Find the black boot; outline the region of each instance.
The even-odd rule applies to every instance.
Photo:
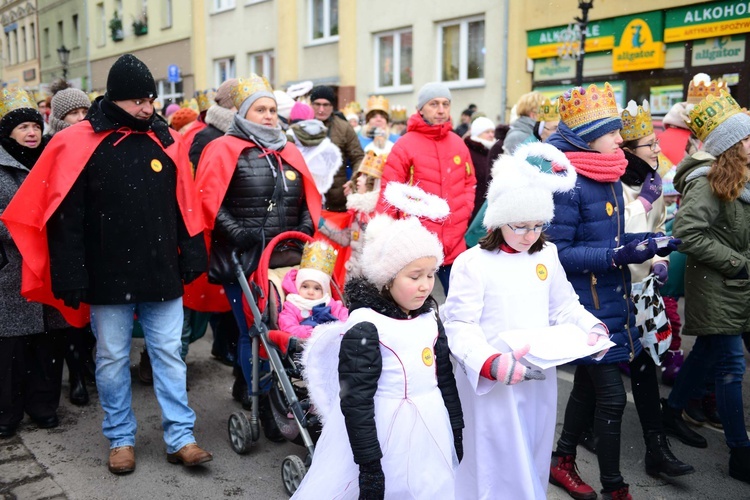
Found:
[[[270,399],[267,393],[259,397],[259,418],[265,437],[270,441],[278,443],[284,442],[285,439],[277,425],[273,416]]]
[[[252,409],[248,386],[240,368],[235,367],[234,374],[235,379],[232,388],[232,396],[234,400],[240,402],[243,409],[249,411]]]
[[[145,347],[141,353],[140,360],[138,371],[138,376],[142,383],[149,385],[153,385],[153,376],[152,369],[148,352]]]
[[[700,448],[707,448],[708,444],[705,438],[691,429],[682,417],[682,413],[680,410],[672,409],[668,404],[666,399],[661,398],[662,410],[662,416],[664,427],[666,433],[676,438],[685,444],[689,446]]]
[[[81,354],[78,350],[76,344],[71,343],[66,351],[65,360],[68,367],[69,377],[69,398],[72,404],[79,406],[87,405],[89,401],[89,395],[86,387],[83,368],[81,360]]]
[[[742,447],[738,448],[730,448],[729,475],[733,478],[750,484],[750,447]]]
[[[668,440],[665,434],[661,433],[657,434],[652,434],[645,437],[646,447],[645,464],[646,472],[650,475],[655,476],[662,473],[670,477],[674,477],[689,474],[694,472],[694,468],[690,465],[682,462],[675,457],[670,449]]]

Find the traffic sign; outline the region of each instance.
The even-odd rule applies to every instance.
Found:
[[[167,76],[168,82],[175,83],[181,81],[181,78],[179,66],[173,64],[168,66]]]

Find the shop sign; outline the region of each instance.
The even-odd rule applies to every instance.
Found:
[[[661,12],[653,12],[632,16],[623,17],[615,19],[616,34],[619,43],[612,51],[613,61],[612,67],[614,72],[622,72],[662,68],[665,64],[666,47],[662,39],[662,31],[663,25]]]
[[[36,73],[35,68],[31,68],[23,71],[23,77],[24,81],[31,81],[35,79],[36,77]]]
[[[576,74],[576,67],[577,61],[574,59],[563,59],[556,57],[537,60],[534,63],[534,81],[557,80],[561,80],[574,78]]]
[[[527,57],[534,59],[557,57],[559,48],[565,40],[565,33],[569,26],[559,26],[537,30],[532,30],[527,32]],[[589,22],[586,31],[586,41],[585,46],[586,52],[593,52],[611,50],[614,45],[613,18]]]
[[[664,42],[672,42],[717,37],[750,32],[750,0],[729,0],[705,4],[695,5],[678,9],[669,10],[666,15],[664,38]]]
[[[683,101],[683,87],[680,83],[675,85],[656,86],[650,87],[650,97],[649,101],[652,115],[666,115],[672,107],[675,104]]]
[[[704,39],[693,42],[692,59],[692,66],[701,66],[741,62],[745,60],[745,35],[729,36]]]

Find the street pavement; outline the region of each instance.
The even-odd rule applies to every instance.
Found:
[[[205,466],[190,469],[167,463],[161,432],[160,412],[151,388],[138,381],[136,372],[142,340],[134,340],[131,353],[133,405],[139,423],[136,447],[137,468],[133,474],[114,476],[107,471],[108,444],[101,433],[102,412],[94,388],[90,386],[93,401],[86,407],[72,406],[67,399],[67,382],[64,383],[60,411],[61,424],[57,429],[42,430],[25,420],[16,438],[0,441],[0,499],[124,499],[213,499],[225,498],[274,500],[287,498],[281,479],[281,462],[287,455],[294,454],[304,458],[304,448],[289,443],[277,444],[261,438],[247,455],[241,456],[232,452],[227,433],[227,420],[231,413],[241,409],[231,398],[232,370],[210,357],[211,332],[192,345],[187,359],[190,387],[190,404],[197,414],[195,433],[199,444],[214,453],[214,460]],[[688,447],[672,439],[672,448],[677,457],[695,466],[697,473],[679,478],[652,478],[645,473],[643,463],[645,448],[630,391],[630,382],[626,380],[629,398],[623,424],[621,462],[622,473],[635,499],[750,499],[750,486],[727,477],[728,452],[721,432],[709,428],[699,431],[709,440],[709,447],[703,450]],[[596,489],[600,489],[596,457],[579,446],[578,464],[582,477]],[[564,409],[572,384],[573,369],[565,367],[558,370],[559,396],[557,431],[561,428]],[[549,485],[549,499],[569,499],[560,488]],[[747,417],[750,393],[746,390],[745,399]],[[662,386],[662,395],[667,396],[669,389]],[[688,338],[684,342],[688,348],[692,341]],[[503,498],[502,491],[495,497]]]

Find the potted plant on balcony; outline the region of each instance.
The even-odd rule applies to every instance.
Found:
[[[132,24],[135,36],[142,36],[148,34],[148,28],[147,15],[145,10],[140,17],[134,19]]]
[[[121,41],[124,37],[122,20],[119,17],[117,11],[115,11],[114,16],[109,22],[109,28],[111,33],[111,37],[113,41]]]

